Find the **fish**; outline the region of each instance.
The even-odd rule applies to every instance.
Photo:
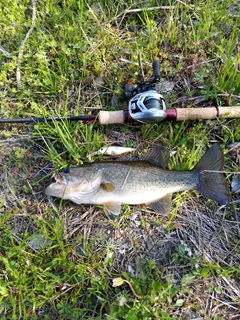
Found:
[[[103,205],[106,213],[116,216],[120,214],[122,205],[134,205],[145,204],[156,212],[166,216],[171,212],[172,194],[176,192],[180,192],[188,190],[196,190],[205,197],[215,201],[221,205],[228,205],[232,200],[231,192],[223,173],[224,159],[223,152],[218,143],[214,143],[206,152],[192,170],[186,171],[167,170],[169,156],[169,152],[162,146],[157,145],[153,147],[145,154],[141,160],[127,161],[103,161],[84,164],[80,167],[72,168],[66,173],[56,173],[53,175],[55,182],[50,184],[45,190],[46,195],[68,200],[78,204],[99,205]]]

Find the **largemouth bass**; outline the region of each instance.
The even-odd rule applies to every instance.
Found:
[[[106,212],[119,216],[122,204],[146,204],[152,209],[164,215],[169,214],[171,205],[172,193],[177,192],[194,189],[198,191],[203,195],[217,202],[222,205],[228,203],[232,200],[229,188],[222,172],[223,168],[223,153],[219,145],[216,143],[205,153],[197,165],[191,171],[171,171],[166,169],[169,153],[162,147],[155,147],[140,161],[119,161],[90,163],[77,168],[70,169],[69,173],[55,173],[53,176],[56,181],[48,186],[44,192],[48,195],[70,200],[78,204],[88,204],[103,205]]]

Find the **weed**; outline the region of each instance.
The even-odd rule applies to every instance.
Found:
[[[211,143],[218,141],[224,149],[226,163],[224,170],[230,173],[239,171],[239,119],[227,119],[142,125],[138,124],[100,126],[97,121],[90,123],[52,120],[54,121],[24,125],[1,125],[0,144],[0,231],[1,235],[0,254],[0,314],[3,319],[179,319],[193,318],[220,319],[236,318],[239,312],[239,291],[236,283],[239,279],[239,202],[229,208],[219,207],[211,201],[206,201],[197,193],[174,194],[171,217],[160,217],[143,206],[124,206],[124,214],[114,221],[105,215],[101,207],[76,205],[67,201],[49,200],[42,194],[52,172],[89,161],[89,154],[105,146],[116,144],[146,150],[158,140],[172,152],[168,168],[175,170],[191,170]],[[239,73],[239,5],[237,1],[161,1],[161,7],[157,1],[73,1],[35,1],[37,16],[34,29],[25,44],[21,61],[21,88],[17,87],[16,77],[17,57],[22,41],[31,26],[32,2],[9,0],[8,5],[0,4],[1,23],[0,74],[1,117],[50,117],[97,113],[101,110],[119,110],[128,108],[122,89],[123,82],[138,82],[142,77],[149,78],[152,72],[151,63],[156,57],[159,61],[162,81],[170,81],[175,85],[166,95],[167,106],[197,108],[201,106],[239,105],[240,80]],[[113,286],[113,279],[121,279],[119,286]],[[137,66],[140,57],[142,68]]]

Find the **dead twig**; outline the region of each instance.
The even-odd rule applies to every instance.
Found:
[[[141,74],[143,81],[145,81],[145,77],[142,64],[141,55],[139,51],[138,56],[138,60],[139,66],[141,73]]]
[[[160,10],[166,10],[173,9],[176,7],[174,6],[157,6],[153,7],[149,7],[133,9],[127,9],[123,12],[126,14],[132,13],[136,13],[144,11]]]
[[[180,0],[178,0],[176,1],[192,9],[196,6],[192,5],[187,4],[184,2]]]
[[[128,284],[135,298],[140,299],[142,299],[142,296],[137,295],[132,285],[129,281],[124,279],[124,282]]]
[[[169,106],[171,106],[178,103],[183,102],[193,101],[199,99],[204,99],[205,97],[205,95],[199,95],[201,96],[191,97],[181,97],[179,98],[175,101],[171,103],[169,103]],[[218,94],[215,96],[220,97],[229,97],[230,95],[230,94],[226,93],[222,94]],[[240,99],[240,96],[236,95],[232,95],[231,93],[231,96],[231,98]]]
[[[122,62],[127,63],[134,65],[139,66],[139,63],[138,62],[134,62],[127,59],[122,58],[118,59]],[[143,64],[146,65],[151,66],[151,63],[149,63],[145,62],[147,63],[142,63],[143,66]]]
[[[240,290],[239,290],[235,288],[231,285],[230,281],[228,281],[228,279],[222,275],[221,276],[221,277],[225,283],[226,283],[228,287],[230,287],[237,297],[240,298]]]
[[[22,205],[20,201],[11,187],[9,183],[7,170],[5,173],[5,179],[8,189],[12,195],[13,197],[16,201],[18,205],[22,208]],[[26,216],[26,213],[22,213],[24,214],[19,214],[19,216]]]
[[[21,61],[25,47],[26,42],[30,36],[35,26],[36,12],[36,7],[35,0],[31,0],[32,8],[32,23],[31,27],[28,31],[24,39],[21,43],[17,59],[16,77],[17,84],[18,90],[21,86],[21,74],[20,70],[21,66]]]
[[[10,56],[12,55],[0,45],[0,52],[9,57]]]
[[[127,14],[143,12],[144,11],[161,10],[166,10],[173,9],[176,7],[174,6],[156,6],[154,7],[143,8],[131,9],[127,9],[123,11],[112,19],[113,21],[114,19],[117,24],[119,28],[120,27],[124,19]],[[117,23],[117,18],[118,18],[121,17],[121,19],[119,23]]]

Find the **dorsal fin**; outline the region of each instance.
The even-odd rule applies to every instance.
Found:
[[[148,151],[142,158],[141,160],[147,161],[148,162],[154,165],[161,167],[162,169],[166,169],[167,168],[170,156],[169,151],[164,147],[160,145],[156,145],[151,148]]]

